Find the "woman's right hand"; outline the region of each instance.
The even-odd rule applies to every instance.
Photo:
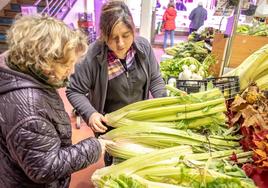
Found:
[[[107,129],[107,127],[102,123],[107,123],[107,119],[101,114],[97,112],[95,112],[90,116],[88,124],[91,129],[95,132],[99,132],[102,133],[106,131]]]

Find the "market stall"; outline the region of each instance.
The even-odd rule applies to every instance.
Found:
[[[213,71],[210,67],[216,63],[214,55],[206,47],[204,41],[189,41],[178,44],[174,47],[165,49],[166,53],[170,55],[169,59],[164,60],[160,65],[162,73],[167,82],[169,97],[145,100],[128,105],[118,110],[106,115],[109,125],[116,128],[102,136],[103,139],[114,141],[114,145],[108,145],[107,151],[116,158],[114,165],[97,170],[92,176],[95,187],[161,187],[166,188],[203,187],[252,188],[257,187],[264,188],[268,186],[265,176],[268,172],[267,156],[268,152],[267,146],[268,130],[268,45],[261,43],[268,38],[259,38],[259,36],[243,36],[236,35],[234,39],[240,42],[251,44],[248,40],[259,40],[259,43],[254,42],[255,49],[248,47],[240,50],[237,61],[230,61],[234,69],[219,77],[213,77]],[[217,41],[220,35],[216,36],[213,42]],[[224,40],[223,36],[219,40]]]
[[[228,18],[233,10],[216,11],[212,10],[211,17],[207,22],[208,27],[204,26],[204,30],[189,36],[189,40],[177,44],[171,48],[167,48],[160,64],[161,72],[166,81],[169,96],[164,98],[151,99],[131,104],[111,113],[106,115],[108,122],[114,129],[101,137],[105,139],[115,141],[115,145],[108,145],[107,150],[116,159],[113,165],[96,170],[90,179],[96,187],[150,187],[176,188],[191,187],[206,187],[249,188],[258,187],[263,188],[268,187],[268,181],[264,178],[268,173],[267,157],[268,153],[267,145],[268,131],[268,98],[267,94],[268,86],[268,45],[268,38],[261,28],[260,32],[254,31],[256,36],[250,34],[250,29],[246,30],[242,25],[233,37],[229,63],[225,64],[227,42],[225,32]],[[188,14],[190,8],[186,6],[187,10],[179,10],[177,31],[187,31],[189,23]],[[138,3],[131,2],[130,7],[134,14],[135,23],[139,26],[140,2]],[[219,74],[224,65],[233,70],[223,75]],[[160,5],[156,21],[160,21],[160,13],[163,9]],[[187,5],[195,5],[187,1]],[[242,18],[239,22],[245,22]]]

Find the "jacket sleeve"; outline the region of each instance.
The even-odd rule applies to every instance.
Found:
[[[55,180],[69,175],[74,172],[84,168],[93,163],[97,162],[101,155],[101,148],[100,144],[96,138],[89,138],[69,147],[61,147],[61,141],[53,125],[45,119],[41,117],[29,117],[16,125],[12,131],[7,136],[7,146],[14,160],[16,160],[27,176],[33,181],[37,183],[47,183],[55,181]]]
[[[207,10],[205,10],[205,20],[207,20]]]
[[[148,41],[147,40],[148,49],[149,65],[151,70],[150,73],[149,78],[150,76],[150,84],[149,89],[153,97],[157,98],[161,97],[165,97],[167,96],[166,92],[165,85],[164,81],[161,75],[159,65],[157,61],[152,48]]]
[[[94,77],[89,65],[89,61],[91,61],[89,57],[87,57],[81,62],[75,65],[75,73],[70,76],[70,81],[68,86],[67,87],[66,91],[66,95],[68,99],[72,105],[82,117],[86,123],[88,121],[90,117],[93,112],[96,112],[96,110],[91,104],[88,97],[86,96],[90,90],[91,89]]]
[[[167,12],[165,10],[162,20],[163,21],[165,22],[167,19]]]

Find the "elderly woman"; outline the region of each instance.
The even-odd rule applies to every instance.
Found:
[[[166,97],[165,83],[162,78],[159,70],[159,66],[157,62],[152,48],[148,41],[141,37],[135,36],[135,28],[132,16],[129,9],[125,3],[121,1],[110,1],[103,5],[100,20],[100,25],[101,37],[94,43],[90,46],[88,52],[84,61],[76,65],[75,72],[70,79],[70,84],[66,90],[68,99],[78,113],[92,129],[96,133],[102,133],[107,131],[106,120],[103,114],[109,113],[127,105],[139,101],[144,100],[149,98],[149,92],[155,97]]]
[[[68,76],[72,70],[75,63],[87,50],[87,46],[85,37],[77,31],[73,31],[66,26],[63,22],[47,16],[42,16],[36,15],[18,18],[13,25],[7,34],[9,47],[8,52],[1,56],[0,67],[0,156],[0,181],[1,187],[9,188],[28,187],[45,187],[68,188],[70,180],[70,175],[74,172],[84,168],[93,163],[97,162],[101,155],[105,147],[105,141],[94,138],[88,138],[75,145],[71,144],[71,130],[70,121],[68,115],[64,110],[64,105],[56,89],[66,85]]]

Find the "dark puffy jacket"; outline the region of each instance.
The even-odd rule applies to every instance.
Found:
[[[68,115],[64,110],[63,102],[55,89],[50,88],[34,79],[33,77],[6,68],[2,60],[0,63],[0,188],[68,188],[70,180],[70,175],[74,172],[86,167],[90,164],[97,162],[101,154],[101,148],[100,144],[96,138],[89,138],[80,142],[75,145],[71,145],[71,127]]]

